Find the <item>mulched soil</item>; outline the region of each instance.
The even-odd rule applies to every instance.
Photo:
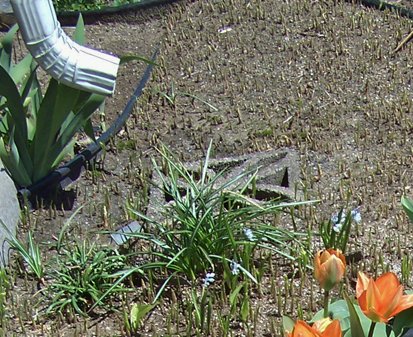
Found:
[[[87,26],[88,45],[120,55],[132,53],[150,57],[156,48],[160,48],[159,64],[125,129],[113,141],[99,160],[99,171],[87,171],[70,188],[75,196],[73,210],[51,212],[40,209],[30,212],[30,227],[35,230],[37,241],[47,246],[59,232],[63,222],[79,206],[86,205],[84,211],[73,220],[78,224],[76,235],[96,238],[96,230],[116,228],[127,222],[125,203],[127,199],[139,204],[142,197],[142,176],[150,169],[150,158],[156,155],[155,146],[162,142],[186,162],[202,158],[209,143],[213,140],[213,153],[216,158],[281,148],[295,148],[301,156],[301,182],[298,187],[306,199],[320,199],[320,204],[307,210],[307,217],[300,226],[317,228],[319,222],[327,219],[342,207],[361,207],[363,221],[358,230],[357,239],[352,238],[349,251],[359,251],[363,257],[360,269],[380,271],[387,268],[400,273],[402,255],[411,256],[413,238],[411,228],[400,206],[400,199],[403,194],[412,195],[412,133],[413,121],[411,72],[413,68],[412,42],[394,54],[395,47],[411,32],[411,21],[389,11],[382,11],[343,1],[284,0],[280,1],[200,0],[180,2],[104,19]],[[121,112],[143,72],[144,64],[133,63],[122,67],[119,74],[115,95],[107,100],[104,119],[107,125]],[[269,319],[279,320],[280,313],[274,299],[267,293],[255,301],[261,306],[259,336],[270,335]],[[114,314],[103,320],[83,323],[92,325],[85,336],[116,336],[122,319]],[[57,336],[55,329],[59,326],[60,335],[73,336],[77,325],[65,326],[40,318],[46,332],[39,331],[26,321],[22,322],[28,336]],[[147,336],[162,334],[166,305],[150,318],[145,328]],[[13,292],[19,293],[16,307],[30,303],[33,289],[18,277]],[[178,94],[173,106],[158,92],[170,92],[172,85]],[[10,327],[16,336],[24,335],[17,319]],[[289,304],[283,313],[296,315],[297,307]],[[103,206],[109,209],[108,219],[101,216]],[[264,289],[270,285],[270,274],[264,283]],[[206,101],[218,109],[212,109],[200,100]],[[377,259],[383,253],[383,264]],[[239,326],[233,330],[244,333]],[[309,297],[305,290],[301,298]]]

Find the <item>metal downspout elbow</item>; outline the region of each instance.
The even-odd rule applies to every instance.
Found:
[[[80,45],[71,40],[63,31],[57,19],[56,14],[51,0],[11,0],[11,4],[22,34],[25,43],[29,51],[40,66],[50,75],[55,79],[69,86],[95,93],[106,95],[113,94],[115,87],[116,77],[119,65],[119,58]]]

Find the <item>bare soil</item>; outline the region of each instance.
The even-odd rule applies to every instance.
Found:
[[[150,158],[157,155],[154,149],[161,141],[186,162],[203,158],[209,142],[213,140],[213,154],[215,158],[283,148],[295,148],[301,155],[301,189],[306,199],[319,199],[320,203],[308,209],[300,228],[315,228],[340,208],[361,206],[362,222],[351,240],[349,251],[359,251],[363,257],[357,268],[376,273],[386,269],[400,273],[402,256],[411,260],[413,237],[411,227],[400,206],[402,194],[412,195],[413,157],[412,131],[413,123],[412,92],[412,42],[394,54],[395,47],[411,32],[411,21],[389,11],[381,11],[345,1],[273,0],[200,0],[180,2],[117,16],[87,26],[88,45],[120,55],[133,53],[149,57],[159,45],[160,53],[152,78],[124,130],[113,141],[99,160],[99,170],[86,172],[70,188],[75,194],[73,210],[52,211],[39,209],[31,212],[22,232],[32,227],[45,250],[59,232],[64,221],[82,204],[85,209],[73,220],[77,225],[73,235],[106,241],[96,230],[118,228],[129,221],[125,207],[127,200],[143,208],[145,197],[143,177],[150,171]],[[122,336],[122,317],[114,313],[97,320],[82,320],[69,326],[55,318],[30,319],[41,305],[31,283],[17,276],[13,289],[14,308],[10,314],[9,336]],[[254,294],[254,302],[261,308],[256,336],[272,336],[271,322],[278,324],[282,314],[297,315],[297,302],[288,302],[281,313],[269,289],[272,279],[281,275],[268,275],[264,277],[262,293]],[[119,74],[115,95],[107,100],[105,118],[107,126],[121,112],[143,72],[144,64],[124,65]],[[149,336],[165,336],[165,316],[170,309],[167,302],[146,321],[142,334]],[[301,305],[308,318],[316,308],[309,304],[309,285],[313,282],[309,272],[304,289],[300,288]],[[171,93],[172,85],[177,95],[173,105],[158,92]],[[247,336],[245,328],[234,323],[234,336]],[[350,273],[348,283],[351,289],[354,273]],[[28,311],[24,316],[21,307]]]

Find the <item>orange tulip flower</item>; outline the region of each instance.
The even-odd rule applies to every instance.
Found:
[[[334,320],[332,321],[328,318],[315,322],[313,326],[309,326],[305,321],[298,320],[295,325],[292,332],[288,334],[288,337],[341,337],[342,335],[340,324],[338,320]]]
[[[320,283],[321,287],[327,291],[331,290],[334,286],[340,282],[344,276],[346,267],[345,257],[340,250],[328,249],[329,250],[320,251],[315,255],[314,264],[314,275],[318,282]]]
[[[367,277],[363,272],[359,272],[356,288],[356,296],[361,309],[365,315],[373,321],[387,323],[390,319],[406,309],[413,307],[413,295],[403,295],[403,287],[394,273],[389,272],[382,275],[375,281],[371,278]]]

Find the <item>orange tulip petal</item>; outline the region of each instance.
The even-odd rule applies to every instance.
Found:
[[[346,266],[345,259],[344,255],[338,250],[328,249],[329,250],[320,251],[316,253],[314,260],[314,276],[320,284],[322,288],[328,291],[333,288],[336,284],[340,282],[344,275]]]
[[[331,249],[329,249],[327,250],[330,255],[334,255],[335,256],[341,260],[344,266],[346,266],[346,262],[344,254],[342,254],[341,250],[337,249],[338,250]]]
[[[383,312],[383,316],[389,318],[389,319],[395,315],[394,312],[398,311],[399,310],[399,306],[403,296],[403,287],[404,286],[400,285],[399,286],[396,290],[397,292],[391,297],[384,298],[382,293],[382,299],[383,307],[386,308]]]
[[[295,325],[293,331],[291,335],[291,337],[320,337],[320,334],[318,333],[304,321],[298,320]]]
[[[389,319],[384,318],[382,314],[379,309],[381,307],[379,302],[376,302],[380,294],[378,293],[377,288],[374,283],[374,280],[368,284],[368,289],[362,293],[358,299],[359,306],[364,314],[374,322],[387,322]]]
[[[395,297],[399,290],[400,283],[397,277],[394,273],[389,272],[380,276],[375,282],[380,294],[381,294],[381,298],[384,303],[384,301],[388,302],[394,297]]]
[[[325,269],[328,271],[327,276],[329,283],[333,286],[338,283],[339,283],[342,278],[343,278],[345,271],[345,266],[342,261],[341,259],[334,255],[332,255],[325,265]],[[328,290],[330,289],[325,289]]]
[[[370,281],[370,277],[369,279],[363,272],[359,272],[358,275],[357,283],[356,288],[356,297],[359,298],[363,292],[367,290],[368,285]]]
[[[397,307],[392,313],[392,317],[396,316],[399,313],[412,307],[413,307],[413,295],[403,295]]]
[[[331,255],[330,250],[325,250],[321,252],[320,257],[320,263],[322,264],[329,260],[329,259],[332,254]]]
[[[341,337],[342,335],[341,327],[340,324],[339,320],[333,320],[333,322],[327,326],[327,327],[321,335],[323,337]]]

